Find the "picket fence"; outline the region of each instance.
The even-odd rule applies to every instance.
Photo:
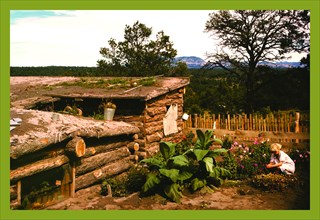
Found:
[[[235,130],[250,131],[255,131],[266,132],[270,131],[277,132],[286,132],[305,133],[309,133],[309,114],[303,113],[304,114],[299,113],[301,112],[289,113],[284,112],[275,114],[270,113],[264,117],[262,115],[254,114],[232,114],[234,115],[226,114],[219,114],[189,115],[187,120],[184,121],[183,126],[185,128],[194,128],[217,129],[223,129],[235,131]]]

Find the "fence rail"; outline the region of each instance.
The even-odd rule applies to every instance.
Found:
[[[286,132],[305,133],[309,133],[309,114],[301,114],[300,112],[290,113],[267,114],[265,118],[261,115],[255,114],[232,114],[234,115],[226,114],[219,114],[189,115],[188,119],[184,121],[183,128],[194,128],[217,129],[224,129],[233,131],[238,130],[248,131],[273,132]]]

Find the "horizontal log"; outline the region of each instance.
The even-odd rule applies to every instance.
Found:
[[[75,183],[76,181],[76,185],[75,189],[78,190],[89,186],[99,182],[103,179],[119,174],[127,170],[132,166],[132,162],[130,161],[130,157],[128,157],[123,159],[107,165],[99,169],[90,172],[80,176],[76,178]]]
[[[159,142],[153,142],[155,143],[148,144],[146,147],[147,150],[146,150],[149,154],[150,155],[154,155],[159,152]]]
[[[163,120],[158,120],[160,121],[149,121],[145,123],[145,127],[152,127],[159,126],[163,125]]]
[[[157,142],[161,141],[161,139],[162,139],[164,135],[163,136],[163,132],[156,132],[156,133],[149,135],[146,136],[146,139],[148,143]]]
[[[130,151],[135,152],[133,151],[138,151],[140,146],[139,145],[138,143],[134,142],[130,142],[127,146]]]
[[[127,124],[127,126],[120,124],[123,123],[124,125],[124,122],[122,122],[108,121],[108,123],[104,123],[105,128],[104,129],[98,128],[100,129],[82,129],[77,131],[73,133],[73,136],[90,137],[109,137],[121,135],[125,134],[126,135],[134,134],[140,132],[139,128],[138,127]]]
[[[87,157],[104,152],[110,151],[121,147],[126,146],[128,145],[129,141],[121,141],[123,142],[108,143],[110,144],[103,145],[93,146],[95,147],[90,147],[86,148],[86,152],[84,156],[82,157]]]
[[[166,99],[179,99],[183,98],[183,94],[181,93],[175,93],[171,94],[167,94],[166,96]]]
[[[48,136],[44,138],[33,139],[29,139],[23,143],[20,144],[15,146],[10,146],[10,156],[12,159],[16,159],[24,155],[33,153],[43,149],[49,146],[50,145],[55,144],[59,142],[61,142],[65,140],[70,137],[67,134],[63,133],[59,135]]]
[[[148,152],[142,152],[138,151],[134,153],[134,155],[138,156],[138,159],[141,160],[148,158],[149,155]]]
[[[86,145],[84,139],[80,137],[76,137],[74,138],[68,142],[65,148],[66,153],[74,157],[79,157],[77,158],[84,156],[86,149]]]
[[[159,131],[162,132],[163,130],[163,125],[159,125],[161,126],[146,127],[145,130],[145,134],[148,135],[154,134],[154,133]]]
[[[23,178],[45,171],[61,166],[69,162],[69,158],[64,155],[56,157],[47,159],[46,159],[30,164],[27,165],[14,170],[10,171],[10,180],[11,184],[12,184]]]
[[[143,139],[138,139],[134,141],[139,144],[140,147],[144,147],[145,145],[145,140]]]
[[[162,115],[166,113],[167,111],[167,110],[166,106],[160,106],[158,107],[151,107],[146,109],[146,113],[150,116],[152,117],[156,115],[162,114]]]
[[[12,169],[16,169],[19,167],[24,166],[28,164],[32,163],[35,161],[37,161],[54,157],[55,157],[66,154],[64,148],[60,148],[60,147],[56,149],[52,149],[44,151],[39,151],[35,153],[28,155],[23,156],[18,158],[19,159],[11,159],[10,164],[10,168]]]
[[[145,123],[154,122],[159,122],[161,121],[162,123],[164,116],[165,118],[165,114],[157,115],[156,115],[152,117],[146,114],[145,119]]]
[[[134,140],[141,139],[142,139],[144,135],[140,132],[135,134],[134,133],[133,138]]]
[[[173,99],[169,98],[165,99],[167,98],[159,100],[152,102],[151,102],[147,104],[148,108],[156,107],[161,106],[165,106],[173,104],[179,104],[177,105],[183,104],[183,99],[181,98]]]
[[[104,165],[128,156],[130,155],[130,153],[127,147],[123,147],[116,150],[104,153],[102,153],[95,155],[94,156],[82,159],[78,162],[77,161],[76,170],[76,176],[78,176],[96,169],[99,167],[104,166]]]

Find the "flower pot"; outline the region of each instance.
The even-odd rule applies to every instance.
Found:
[[[113,120],[114,115],[115,113],[115,109],[111,108],[105,108],[104,111],[104,119],[107,120]]]

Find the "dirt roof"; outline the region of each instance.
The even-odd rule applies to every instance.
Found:
[[[11,101],[15,102],[19,100],[26,99],[37,96],[63,97],[78,98],[89,98],[122,99],[140,99],[146,101],[180,88],[187,86],[190,80],[186,77],[167,77],[158,76],[154,77],[137,77],[133,78],[123,77],[49,77],[10,77],[11,93]],[[26,97],[27,92],[33,93]]]

